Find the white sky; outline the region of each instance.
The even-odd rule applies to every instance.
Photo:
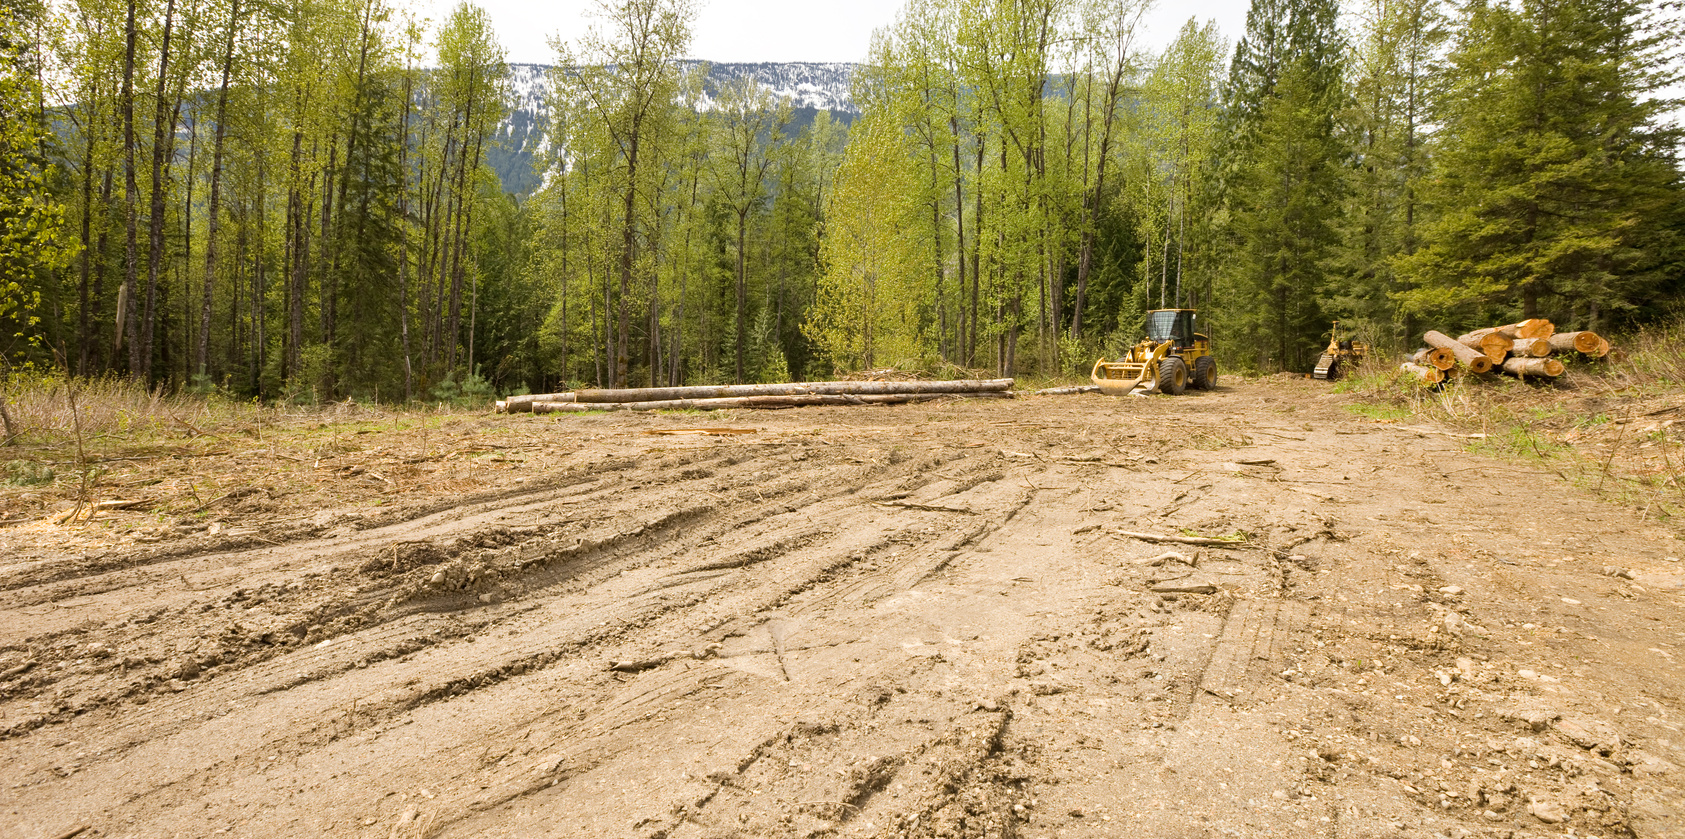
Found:
[[[873,30],[891,24],[906,0],[702,0],[694,28],[691,57],[717,62],[857,62],[865,59]],[[490,15],[512,63],[553,63],[554,57],[547,39],[558,35],[567,42],[576,39],[588,26],[587,12],[596,8],[595,0],[475,0]],[[1242,33],[1250,0],[1191,0],[1160,2],[1147,14],[1144,47],[1156,50],[1167,44],[1190,16],[1216,20],[1220,31],[1232,43]],[[453,0],[419,0],[438,21],[454,4]]]

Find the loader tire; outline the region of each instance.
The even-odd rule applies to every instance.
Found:
[[[1192,384],[1196,389],[1209,391],[1214,389],[1217,381],[1217,372],[1215,359],[1210,356],[1202,356],[1194,362],[1192,378]]]
[[[1159,388],[1161,392],[1171,395],[1180,395],[1184,393],[1188,384],[1189,370],[1181,357],[1171,357],[1162,360],[1159,364]]]

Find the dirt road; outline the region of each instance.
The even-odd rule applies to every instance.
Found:
[[[1635,512],[1595,502],[1550,474],[1467,454],[1455,436],[1360,418],[1322,383],[1278,379],[1174,398],[1055,397],[717,415],[502,417],[477,420],[501,445],[477,492],[377,508],[353,501],[286,527],[231,513],[225,525],[104,551],[14,553],[0,568],[0,836],[694,837],[1685,837],[1685,543]],[[1221,546],[1151,543],[1125,533],[1241,539]]]

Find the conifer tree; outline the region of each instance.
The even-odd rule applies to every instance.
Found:
[[[1679,172],[1672,160],[1678,133],[1658,120],[1666,103],[1652,95],[1671,78],[1661,62],[1664,33],[1648,29],[1645,7],[1632,0],[1523,0],[1511,8],[1475,0],[1466,5],[1451,59],[1451,85],[1440,115],[1443,127],[1431,192],[1436,217],[1423,232],[1424,247],[1397,264],[1410,288],[1402,295],[1406,308],[1419,314],[1454,315],[1453,324],[1517,317],[1548,317],[1592,329],[1604,328],[1609,319],[1655,303],[1670,264],[1679,256]]]
[[[1214,321],[1225,329],[1224,337],[1241,365],[1268,370],[1307,369],[1319,341],[1323,294],[1327,293],[1329,261],[1339,236],[1333,222],[1341,202],[1347,153],[1335,129],[1335,115],[1343,104],[1342,74],[1344,42],[1336,26],[1337,7],[1333,0],[1255,0],[1248,17],[1247,35],[1238,43],[1225,92],[1226,146],[1222,184],[1228,216],[1229,258],[1224,262]]]
[[[1429,112],[1447,30],[1441,0],[1369,0],[1356,10],[1357,29],[1351,59],[1348,108],[1341,119],[1354,155],[1340,230],[1342,240],[1333,264],[1337,285],[1327,301],[1332,314],[1370,338],[1401,347],[1416,336],[1395,298],[1400,289],[1393,263],[1416,250],[1422,213],[1422,192],[1428,169]]]

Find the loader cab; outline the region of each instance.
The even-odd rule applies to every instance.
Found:
[[[1176,348],[1183,349],[1193,345],[1196,337],[1195,328],[1196,311],[1187,309],[1150,310],[1147,314],[1144,331],[1148,338],[1157,344],[1172,339]]]

